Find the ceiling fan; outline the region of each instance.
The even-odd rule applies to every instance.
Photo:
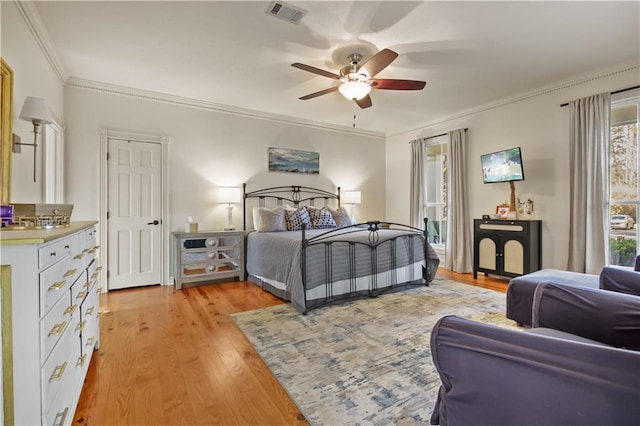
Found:
[[[369,93],[372,89],[395,90],[421,90],[426,86],[426,81],[390,79],[378,79],[372,78],[389,65],[399,54],[389,49],[383,49],[374,55],[367,61],[361,65],[362,55],[358,53],[353,53],[348,56],[349,64],[341,69],[340,75],[301,63],[292,63],[293,67],[326,77],[341,81],[341,85],[332,87],[300,97],[299,99],[304,100],[310,99],[330,93],[338,91],[349,100],[353,100],[361,108],[368,108],[372,106],[372,101]]]

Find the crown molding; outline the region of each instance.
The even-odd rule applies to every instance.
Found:
[[[36,9],[32,2],[13,0],[17,8],[42,51],[49,64],[63,86],[64,86],[67,80],[67,76],[65,71],[58,58],[52,43]]]
[[[384,139],[384,133],[365,130],[330,124],[317,121],[301,119],[288,116],[241,108],[207,101],[133,88],[71,77],[67,81],[66,86],[81,89],[102,93],[170,104],[200,109],[239,116],[319,129]]]
[[[488,103],[484,104],[427,122],[407,130],[400,131],[392,134],[387,134],[387,137],[393,137],[405,134],[414,134],[424,129],[485,111],[528,99],[588,83],[623,73],[640,70],[640,63],[636,62],[630,62],[611,67],[594,72],[584,74],[546,86]]]

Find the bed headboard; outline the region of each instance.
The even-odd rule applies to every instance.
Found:
[[[248,192],[246,188],[247,184],[243,182],[243,229],[246,230],[247,208],[247,200],[251,198],[257,198],[259,207],[266,207],[266,200],[275,200],[276,206],[281,206],[286,202],[291,202],[296,208],[301,204],[307,204],[314,207],[316,200],[323,200],[323,206],[327,206],[330,200],[335,199],[340,207],[340,187],[337,187],[337,192],[335,193],[320,189],[298,185],[282,186],[266,188]]]

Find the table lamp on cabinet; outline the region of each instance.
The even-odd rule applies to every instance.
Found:
[[[228,221],[227,226],[223,229],[228,230],[235,230],[233,223],[233,204],[241,203],[241,195],[242,195],[240,187],[220,187],[218,190],[218,201],[221,203],[225,203],[229,205],[227,206],[228,212]]]

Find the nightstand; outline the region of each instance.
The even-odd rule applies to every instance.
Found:
[[[180,232],[174,232],[174,281],[176,289],[181,289],[184,283],[234,278],[244,279],[244,230],[236,231],[204,231],[192,233]]]

